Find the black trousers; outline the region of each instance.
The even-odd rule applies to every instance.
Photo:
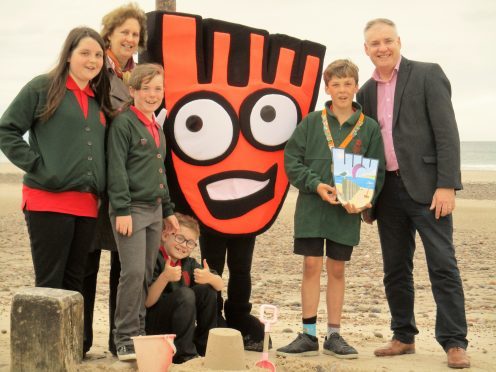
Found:
[[[31,247],[35,276],[35,286],[40,287],[46,287],[71,290],[82,293],[86,259],[93,240],[96,223],[96,218],[80,217],[68,214],[49,212],[37,212],[24,210]]]
[[[251,308],[250,304],[251,288],[251,268],[255,242],[255,237],[237,238],[231,238],[219,236],[203,230],[200,236],[200,247],[202,259],[206,259],[210,268],[214,270],[222,277],[226,261],[229,271],[229,278],[227,290],[227,296],[229,303],[235,308],[233,312],[250,312]],[[223,303],[220,291],[218,293],[218,312],[221,313],[223,308]]]
[[[414,309],[413,259],[415,248],[415,236],[418,231],[424,247],[433,294],[437,307],[435,334],[437,340],[445,350],[455,346],[466,348],[468,343],[463,288],[457,264],[453,242],[453,228],[451,215],[435,220],[434,211],[429,210],[430,205],[417,203],[408,195],[400,176],[387,174],[384,186],[377,203],[376,213],[383,256],[385,290],[392,318],[391,327],[395,339],[405,343],[412,343],[418,331],[415,320]]]
[[[177,334],[174,343],[177,349],[173,361],[175,363],[181,363],[198,355],[204,356],[205,354],[209,330],[217,326],[216,291],[209,285],[196,285],[190,288],[188,287],[181,287],[163,297],[153,306],[147,309],[146,324],[146,333],[150,335],[159,334]]]
[[[83,352],[89,351],[93,343],[93,317],[98,273],[101,254],[99,249],[89,253],[86,265],[83,287],[84,307],[84,335]],[[109,283],[109,330],[108,347],[112,354],[116,355],[116,348],[112,332],[115,327],[115,323],[114,318],[116,305],[117,289],[119,283],[120,271],[120,263],[119,256],[117,251],[112,251],[111,254]]]
[[[215,270],[218,274],[222,276],[226,261],[229,272],[229,279],[227,289],[227,299],[224,304],[220,291],[217,296],[218,325],[222,327],[222,309],[224,309],[225,318],[229,327],[239,330],[243,335],[245,343],[256,342],[263,340],[264,334],[264,326],[258,319],[250,314],[252,307],[250,301],[252,284],[251,279],[251,269],[256,237],[255,236],[234,238],[219,236],[206,231],[202,231],[200,237],[200,247],[202,259],[206,259],[210,268]]]
[[[113,232],[109,216],[109,205],[108,196],[104,195],[99,208],[97,223],[91,250],[88,255],[83,286],[84,308],[84,315],[85,319],[84,326],[84,337],[83,350],[85,353],[90,350],[93,342],[93,315],[98,274],[100,265],[101,250],[103,249],[111,251],[111,256],[109,282],[109,332],[108,347],[112,354],[116,356],[116,348],[112,332],[115,327],[115,323],[114,318],[116,305],[117,289],[119,281],[121,267]]]

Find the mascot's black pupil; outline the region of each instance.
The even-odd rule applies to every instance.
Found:
[[[193,115],[189,117],[188,117],[186,121],[186,126],[188,129],[189,130],[193,132],[197,132],[201,130],[203,126],[203,122],[201,118],[199,116]]]
[[[261,118],[266,122],[271,122],[275,119],[276,115],[276,112],[273,106],[267,105],[261,108],[260,114]]]

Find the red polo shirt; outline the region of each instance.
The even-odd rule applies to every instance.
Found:
[[[155,119],[154,114],[153,116],[153,120],[151,121],[138,109],[135,106],[131,105],[130,108],[136,115],[138,118],[143,124],[152,136],[153,137],[157,147],[157,149],[160,145],[159,126]]]

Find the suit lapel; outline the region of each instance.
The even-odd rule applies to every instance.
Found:
[[[411,71],[411,66],[410,61],[403,57],[399,67],[398,75],[396,84],[394,100],[393,121],[392,126],[395,126],[398,118],[399,110],[401,103],[402,96]]]
[[[374,79],[370,85],[370,93],[368,96],[370,100],[369,104],[370,108],[370,114],[369,116],[373,118],[377,121],[378,121],[377,110],[377,83]]]

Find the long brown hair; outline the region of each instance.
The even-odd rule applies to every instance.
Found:
[[[79,27],[71,30],[68,35],[65,41],[56,66],[48,73],[49,79],[49,84],[47,96],[47,102],[44,108],[40,111],[39,117],[42,122],[47,121],[55,112],[61,103],[66,93],[66,83],[69,72],[69,60],[73,52],[77,47],[83,38],[89,37],[98,42],[104,53],[105,47],[102,37],[94,30],[87,27]],[[95,94],[95,98],[101,109],[107,116],[112,116],[110,100],[110,81],[105,67],[103,67],[97,76],[90,81],[90,86]]]

